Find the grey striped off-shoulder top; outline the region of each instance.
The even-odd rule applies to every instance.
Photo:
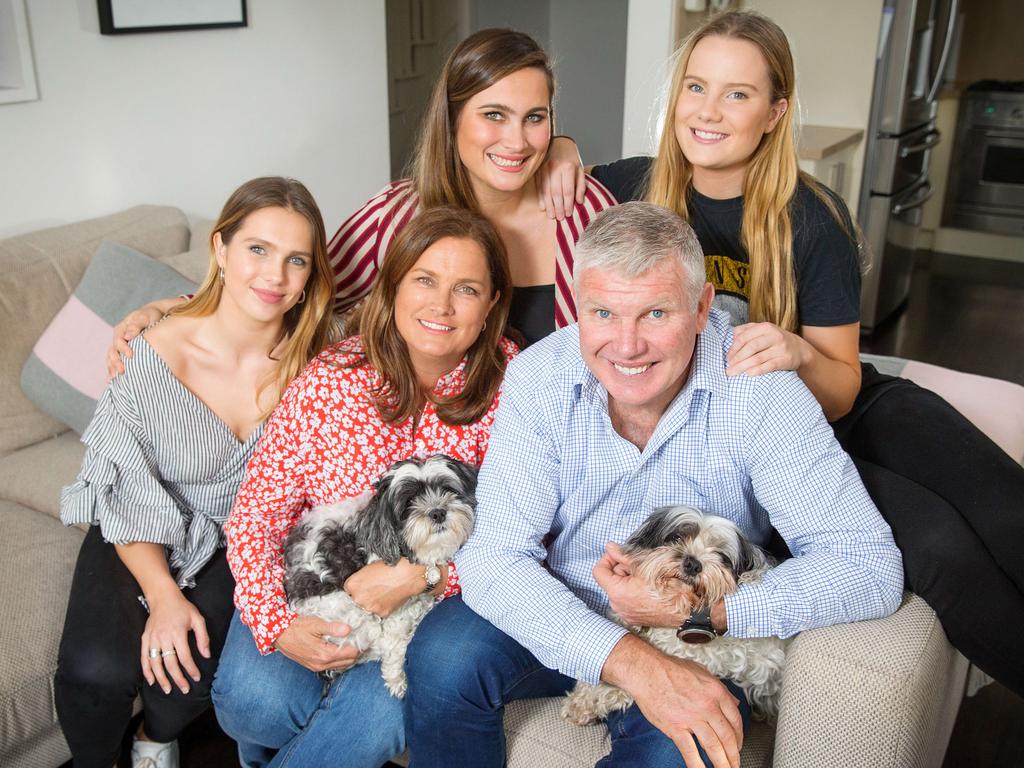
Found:
[[[64,488],[61,495],[61,520],[67,525],[83,523],[99,525],[105,540],[113,544],[143,541],[166,545],[170,567],[180,587],[194,586],[195,576],[219,548],[225,546],[223,524],[229,512],[249,459],[263,429],[262,425],[241,443],[226,424],[178,380],[141,335],[130,343],[134,353],[125,363],[126,372],[112,381],[99,401],[92,420],[81,438],[88,448],[76,483]]]

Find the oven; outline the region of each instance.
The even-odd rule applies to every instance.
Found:
[[[944,219],[946,226],[1013,235],[1024,235],[1024,82],[1005,83],[985,81],[972,86],[964,92],[961,102]]]

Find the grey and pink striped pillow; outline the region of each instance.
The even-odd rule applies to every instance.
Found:
[[[26,396],[42,410],[81,434],[91,419],[97,401],[107,384],[105,354],[111,342],[113,326],[130,312],[155,299],[193,293],[196,285],[169,267],[129,247],[104,241],[98,248],[74,293],[40,337],[22,370],[21,387]]]

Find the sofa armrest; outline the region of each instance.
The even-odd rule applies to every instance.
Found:
[[[921,598],[906,592],[899,610],[887,618],[805,631],[793,641],[788,652],[776,739],[774,768],[817,768],[842,765],[890,766],[899,768],[940,766],[963,694],[968,662],[950,646],[935,614]]]

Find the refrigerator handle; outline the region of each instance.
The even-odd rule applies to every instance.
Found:
[[[910,210],[923,206],[934,194],[934,190],[930,182],[926,181],[915,189],[915,194],[909,202],[894,204],[891,209],[891,215],[897,216]]]
[[[918,144],[902,147],[899,151],[899,157],[905,158],[913,154],[931,149],[941,143],[941,132],[934,128],[926,134],[924,141]]]
[[[934,102],[943,81],[947,64],[953,43],[958,11],[959,0],[951,0],[950,5],[946,33],[943,43],[943,47],[935,74],[935,78],[927,96],[927,102]]]

